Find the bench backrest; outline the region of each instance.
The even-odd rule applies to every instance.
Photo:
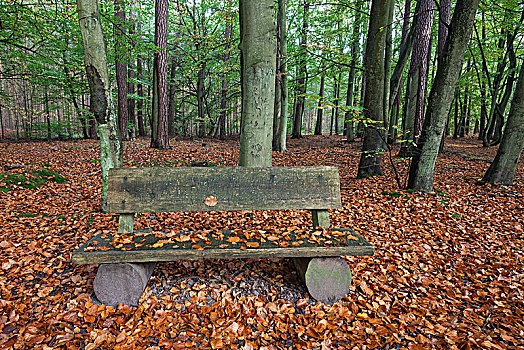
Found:
[[[320,210],[341,208],[339,175],[337,167],[225,167],[127,168],[111,169],[109,173],[108,204],[108,212],[126,214],[142,212],[224,211],[241,210],[264,210],[307,209]]]

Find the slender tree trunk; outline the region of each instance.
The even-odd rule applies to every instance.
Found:
[[[386,124],[385,127],[388,128],[389,122],[389,116],[390,112],[389,107],[390,87],[391,69],[391,65],[393,46],[393,23],[395,2],[394,0],[390,0],[390,3],[388,11],[388,21],[386,31],[385,57],[384,64],[384,87],[383,106],[383,110],[384,114],[383,118]]]
[[[279,15],[277,24],[279,33],[279,45],[280,55],[279,70],[280,76],[279,80],[280,84],[280,112],[277,139],[272,146],[275,151],[286,152],[288,108],[288,74],[287,35],[287,0],[278,0]]]
[[[83,41],[85,66],[90,90],[91,102],[93,113],[99,125],[98,132],[100,137],[102,180],[102,210],[106,210],[107,204],[107,190],[109,169],[115,167],[121,167],[123,163],[122,156],[121,137],[117,122],[117,118],[114,109],[107,67],[107,62],[105,44],[101,24],[99,8],[97,0],[77,0],[78,16]]]
[[[322,72],[320,85],[319,98],[317,109],[317,115],[315,128],[314,133],[314,135],[322,135],[322,131],[324,104],[324,100],[325,78],[325,67],[323,63],[322,66],[321,70]]]
[[[305,105],[305,96],[307,89],[307,34],[309,23],[309,8],[310,4],[308,0],[303,0],[303,20],[300,41],[300,51],[299,76],[297,81],[296,98],[297,100],[294,112],[292,138],[302,138],[302,122]]]
[[[412,160],[408,181],[408,188],[429,192],[433,189],[433,180],[434,168],[447,116],[456,84],[463,62],[465,50],[470,37],[478,6],[480,0],[457,0],[453,17],[450,24],[448,38],[445,44],[442,55],[439,60],[436,74],[429,97],[427,110],[421,135]]]
[[[453,135],[453,139],[457,139],[459,134],[459,128],[460,130],[459,123],[459,111],[462,109],[459,107],[460,99],[460,92],[458,88],[458,86],[455,90],[454,97],[454,124]]]
[[[143,101],[144,97],[144,93],[143,84],[141,80],[143,77],[143,71],[142,60],[139,54],[137,58],[137,77],[138,81],[137,88],[137,94],[138,98],[136,106],[136,111],[138,127],[138,132],[139,136],[146,136],[144,121],[144,103]]]
[[[415,31],[413,52],[408,76],[409,82],[409,90],[407,94],[406,125],[404,145],[409,146],[410,142],[417,139],[421,130],[422,121],[424,116],[425,94],[428,65],[427,66],[431,37],[431,31],[433,20],[433,12],[435,5],[434,0],[421,0],[420,3],[419,15],[417,19],[417,25]]]
[[[521,69],[519,75],[508,118],[502,139],[495,158],[483,178],[483,181],[491,183],[499,183],[505,185],[512,185],[517,165],[522,152],[524,148],[524,70]]]
[[[175,117],[176,112],[175,103],[177,84],[176,77],[176,73],[178,65],[177,58],[176,59],[179,37],[180,39],[180,29],[177,29],[176,35],[176,41],[173,50],[173,54],[171,60],[171,69],[169,81],[169,86],[168,119],[168,136],[175,136]]]
[[[198,128],[197,133],[199,137],[205,137],[205,131],[206,125],[205,120],[204,95],[204,81],[205,77],[204,77],[206,66],[205,62],[200,61],[200,67],[197,74],[197,109],[198,117],[197,115],[198,124]]]
[[[239,166],[272,166],[272,142],[274,93],[276,68],[276,30],[274,20],[274,5],[273,0],[240,0],[239,5],[241,62],[242,107],[242,121],[241,125]]]
[[[151,147],[161,149],[169,149],[168,120],[168,79],[167,75],[168,71],[167,58],[167,33],[168,11],[168,0],[155,0],[155,46],[158,48],[154,55],[154,65],[153,74],[154,78],[153,87],[152,123]]]
[[[229,16],[226,20],[226,27],[224,35],[224,39],[226,43],[224,49],[223,63],[224,67],[224,72],[222,77],[221,90],[220,116],[219,119],[219,138],[223,140],[226,135],[226,124],[227,102],[227,82],[228,74],[227,69],[228,63],[230,56],[230,42],[231,38],[230,31],[230,20]]]
[[[0,100],[0,118],[1,134],[1,138],[3,139],[5,138],[4,121],[4,116],[2,107],[4,106],[2,102]],[[2,71],[2,66],[0,61],[0,91],[4,91],[3,88],[3,78],[1,73]],[[47,107],[47,113],[49,113],[49,109]],[[47,89],[45,92],[47,98]]]
[[[354,93],[356,69],[360,49],[359,44],[360,34],[361,18],[362,16],[360,10],[362,7],[362,0],[356,0],[355,6],[357,10],[355,13],[355,17],[352,30],[351,61],[351,65],[348,76],[348,84],[346,98],[346,105],[348,109],[345,114],[346,142],[353,142],[355,138],[354,131],[354,122],[353,118],[354,114]]]
[[[124,0],[114,0],[115,21],[114,26],[114,31],[116,40],[115,47],[115,64],[116,78],[118,90],[118,118],[119,126],[123,141],[124,140],[128,140],[128,126],[129,120],[128,111],[127,90],[128,86],[127,79],[127,63],[126,54],[127,50],[125,42],[125,27],[126,17]]]
[[[371,11],[364,62],[365,78],[364,115],[366,119],[370,121],[366,127],[359,164],[357,178],[363,178],[378,175],[382,175],[381,164],[381,152],[384,146],[383,117],[384,57],[385,37],[386,33],[383,29],[387,25],[390,0],[372,0]]]
[[[340,98],[340,89],[342,76],[342,72],[340,71],[339,71],[337,83],[336,87],[336,96],[334,109],[335,117],[335,135],[337,135],[340,133],[339,120],[339,108],[340,102],[339,104]]]
[[[134,96],[136,92],[135,85],[136,74],[135,73],[136,67],[135,62],[135,58],[133,54],[129,60],[128,73],[128,93],[134,97],[127,98],[128,108],[128,118],[131,125],[129,129],[129,139],[136,139],[137,129],[136,101]],[[136,45],[135,37],[136,27],[136,3],[132,0],[130,4],[129,27],[129,35],[131,39],[130,41],[132,49],[134,55]]]
[[[439,9],[438,32],[437,55],[438,60],[442,54],[445,43],[447,39],[448,34],[448,30],[451,18],[451,0],[441,0]],[[445,131],[442,136],[441,142],[439,148],[439,153],[443,151],[448,127],[449,113],[447,120],[446,118]]]

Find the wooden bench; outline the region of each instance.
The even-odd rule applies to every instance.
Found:
[[[95,294],[101,302],[111,305],[122,303],[136,305],[153,271],[156,262],[165,261],[222,258],[255,258],[272,257],[293,258],[299,274],[305,282],[311,297],[326,303],[334,303],[347,294],[351,278],[349,267],[341,256],[373,255],[375,248],[361,236],[349,229],[330,229],[328,209],[342,208],[338,167],[275,167],[255,168],[251,167],[167,168],[128,168],[112,169],[109,174],[108,212],[120,214],[118,233],[110,234],[98,234],[73,253],[72,261],[76,264],[100,264],[94,283]],[[284,210],[288,209],[306,209],[312,212],[313,229],[288,231],[270,229],[266,230],[247,230],[180,232],[164,232],[150,233],[134,231],[134,213],[163,212],[258,210]]]

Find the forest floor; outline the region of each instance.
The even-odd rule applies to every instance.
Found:
[[[99,147],[97,141],[0,142],[0,166],[18,165],[0,175],[0,349],[49,349],[53,348],[106,349],[214,348],[239,349],[524,349],[524,163],[520,162],[513,186],[477,185],[497,150],[483,148],[475,138],[447,140],[446,149],[437,161],[434,193],[422,194],[398,188],[387,155],[383,166],[386,176],[356,181],[360,144],[344,144],[342,137],[312,136],[300,140],[289,140],[289,152],[273,154],[275,166],[335,165],[340,167],[343,209],[331,211],[332,227],[353,228],[377,248],[374,257],[346,257],[354,275],[348,296],[332,306],[314,302],[299,282],[290,261],[284,259],[183,261],[158,264],[138,307],[106,307],[92,302],[92,285],[97,266],[71,264],[71,254],[96,233],[117,231],[116,215],[100,213]],[[243,228],[249,229],[296,226],[307,229],[312,223],[307,211],[281,211],[268,213],[168,213],[143,215],[135,220],[136,229],[181,230]],[[180,166],[205,161],[212,165],[237,165],[239,140],[172,140],[173,148],[167,152],[150,149],[146,140],[125,142],[124,153],[125,166]],[[392,158],[403,182],[406,177],[408,160]]]

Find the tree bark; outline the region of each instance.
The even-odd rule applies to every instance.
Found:
[[[239,5],[240,32],[241,70],[242,102],[241,107],[242,119],[241,128],[239,166],[272,166],[272,146],[273,114],[276,62],[276,32],[274,20],[274,4],[272,0],[240,0]]]
[[[136,133],[137,128],[136,103],[134,96],[136,92],[135,85],[135,81],[136,77],[135,70],[136,68],[134,55],[136,43],[134,38],[136,30],[136,5],[134,0],[130,4],[129,27],[129,35],[131,39],[130,41],[133,55],[131,57],[129,61],[128,70],[128,92],[132,97],[127,99],[128,107],[128,118],[130,123],[129,134],[129,139],[136,139]]]
[[[405,141],[403,147],[409,146],[411,142],[417,139],[421,130],[422,121],[424,116],[425,94],[428,65],[427,66],[431,37],[431,32],[433,21],[433,12],[435,5],[434,0],[421,0],[420,3],[419,15],[417,19],[417,24],[415,30],[413,51],[408,75],[409,85],[406,101],[407,106],[406,110],[407,114],[403,140]]]
[[[371,11],[364,62],[365,78],[364,116],[367,121],[359,164],[357,178],[364,178],[383,174],[381,168],[381,152],[384,146],[384,133],[383,129],[384,123],[383,119],[384,55],[385,37],[386,33],[383,29],[387,24],[390,0],[372,0]]]
[[[497,183],[505,185],[512,185],[515,173],[524,145],[524,70],[521,68],[516,88],[511,105],[509,115],[499,148],[493,162],[490,166],[483,178],[483,181],[491,183]]]
[[[438,60],[442,54],[445,43],[447,39],[448,34],[448,30],[451,18],[451,0],[441,0],[439,10],[438,32],[437,55]],[[443,152],[446,137],[446,133],[445,131],[442,136],[441,143],[439,147],[439,152]],[[448,125],[447,120],[445,126],[445,130],[446,132]]]
[[[299,75],[297,80],[296,97],[296,102],[293,117],[293,125],[292,138],[302,138],[302,122],[305,105],[305,96],[307,89],[307,34],[309,23],[309,8],[310,4],[308,0],[303,0],[303,20],[300,41],[300,52]]]
[[[80,29],[82,35],[84,51],[84,58],[90,91],[92,111],[98,123],[98,131],[100,139],[102,179],[102,210],[106,211],[107,201],[107,197],[108,173],[110,168],[123,166],[122,156],[121,137],[117,122],[117,118],[114,109],[108,74],[105,44],[101,25],[99,8],[97,0],[77,0],[77,4]]]
[[[280,98],[280,112],[278,120],[279,125],[273,127],[276,127],[278,131],[276,135],[276,139],[273,143],[273,150],[282,152],[286,152],[287,130],[288,108],[288,74],[287,35],[287,0],[278,0],[278,5],[279,13],[277,27],[278,25],[279,39],[278,37],[279,43],[280,56],[279,63],[279,72],[280,76],[279,80]]]
[[[444,127],[458,77],[463,63],[465,50],[470,37],[478,6],[480,0],[457,0],[454,13],[450,24],[449,33],[441,56],[439,60],[436,74],[430,94],[422,132],[413,157],[408,180],[408,187],[417,190],[429,192],[433,189],[433,177],[435,164]]]
[[[118,122],[121,135],[123,140],[128,140],[128,126],[129,122],[127,94],[128,85],[127,80],[127,60],[126,55],[127,49],[124,40],[126,31],[125,30],[126,15],[125,12],[125,0],[114,0],[115,21],[114,26],[114,32],[116,40],[115,45],[115,66],[118,96]]]
[[[153,78],[154,76],[153,89],[152,123],[151,147],[161,149],[169,149],[168,122],[168,98],[167,94],[168,90],[168,79],[167,75],[168,71],[167,58],[167,38],[168,0],[155,0],[155,46],[158,48],[154,55],[154,59]]]
[[[227,80],[228,76],[227,67],[227,63],[230,57],[230,42],[231,38],[230,31],[230,21],[229,16],[226,20],[226,27],[224,35],[225,45],[223,58],[224,72],[222,77],[221,90],[220,114],[219,121],[219,139],[225,139],[226,133],[227,93],[227,87],[228,89]]]
[[[321,70],[322,71],[321,80],[320,84],[319,99],[317,107],[317,115],[315,128],[314,133],[314,135],[322,135],[322,131],[324,104],[324,100],[325,78],[325,67],[323,64]]]
[[[391,67],[393,40],[393,21],[395,0],[391,0],[389,5],[388,14],[388,19],[386,31],[385,55],[384,64],[384,85],[383,106],[383,110],[384,114],[383,119],[386,124],[385,127],[388,128],[389,122],[389,113],[390,111],[389,106],[390,84]]]
[[[362,17],[360,10],[362,7],[362,0],[356,0],[355,6],[358,11],[355,12],[355,17],[353,25],[351,52],[351,65],[348,76],[348,84],[346,96],[346,105],[347,110],[345,114],[346,142],[353,142],[355,138],[354,127],[354,108],[354,93],[355,83],[356,67],[359,55],[360,47],[359,47],[361,19]]]

